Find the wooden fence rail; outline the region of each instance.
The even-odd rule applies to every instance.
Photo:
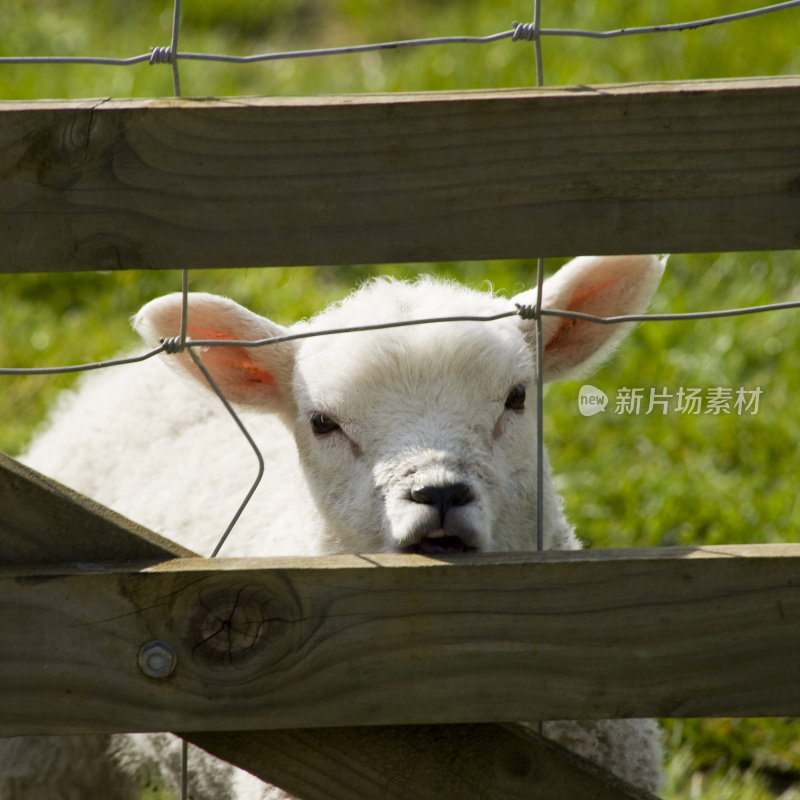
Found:
[[[615,717],[800,715],[797,644],[800,633],[800,544],[461,557],[449,560],[390,555],[295,559],[176,559],[157,564],[34,565],[0,569],[0,639],[15,657],[0,664],[0,734],[153,730],[222,730]],[[164,642],[177,654],[174,673],[163,681],[146,677],[137,665],[137,653],[150,641]]]
[[[69,271],[89,269],[233,267],[529,257],[589,253],[685,252],[797,248],[800,242],[800,81],[797,77],[576,88],[323,98],[0,103],[0,271]]]

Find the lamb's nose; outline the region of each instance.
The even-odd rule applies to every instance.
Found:
[[[434,506],[437,510],[443,525],[447,514],[452,507],[466,505],[474,500],[474,495],[469,485],[461,482],[438,486],[425,486],[412,489],[410,493],[410,500],[422,504]]]

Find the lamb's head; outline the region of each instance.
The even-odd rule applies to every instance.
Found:
[[[534,404],[537,377],[535,323],[515,315],[489,322],[445,322],[286,340],[260,347],[218,346],[201,349],[203,364],[230,400],[278,414],[293,432],[311,493],[327,526],[325,550],[449,553],[471,550],[528,550],[536,545],[536,417]],[[493,315],[536,302],[535,288],[510,300],[432,280],[405,282],[375,280],[307,322],[286,329],[225,299],[205,294],[189,295],[188,334],[190,339],[255,340],[380,323],[436,317]],[[664,265],[652,256],[575,259],[545,282],[542,307],[610,316],[642,312],[658,282]],[[548,315],[543,318],[543,379],[575,375],[600,359],[624,336],[628,325],[605,325]],[[180,332],[181,296],[171,295],[148,303],[136,318],[136,327],[152,345]],[[559,505],[546,473],[544,498],[545,546],[554,548],[565,534]],[[183,352],[169,359],[206,384],[189,356]]]

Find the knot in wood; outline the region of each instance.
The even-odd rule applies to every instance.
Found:
[[[201,592],[193,609],[190,613],[188,634],[189,644],[194,660],[207,666],[228,666],[248,664],[259,656],[268,645],[278,642],[285,634],[289,626],[287,615],[281,603],[262,587],[254,585],[231,586],[209,589]]]
[[[85,163],[91,127],[91,112],[87,110],[79,110],[64,119],[54,118],[50,124],[30,133],[25,139],[26,151],[18,156],[18,168],[22,171],[29,171],[35,173],[38,184],[47,188],[64,190],[73,187],[83,176],[83,170]]]

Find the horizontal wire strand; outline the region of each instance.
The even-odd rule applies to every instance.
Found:
[[[405,320],[329,329],[301,331],[280,336],[257,340],[184,339],[180,336],[164,339],[159,346],[145,353],[120,358],[69,366],[54,367],[8,368],[0,367],[0,375],[41,375],[74,373],[142,362],[162,353],[172,354],[186,349],[200,347],[258,347],[323,336],[365,332],[429,324],[468,322],[490,322],[519,315],[525,319],[549,316],[580,320],[598,324],[617,324],[647,322],[688,321],[734,317],[776,311],[800,308],[800,300],[731,309],[692,312],[626,315],[603,317],[580,312],[555,309],[542,309],[540,315],[533,305],[517,305],[514,309],[491,315],[462,315]]]
[[[800,0],[785,1],[740,12],[684,22],[599,31],[577,29],[541,28],[532,23],[513,23],[512,29],[485,36],[454,36],[432,37],[329,48],[320,48],[239,56],[226,54],[178,52],[176,46],[154,47],[147,53],[125,58],[74,56],[0,56],[0,64],[88,64],[112,66],[129,66],[142,63],[175,65],[177,60],[189,60],[246,64],[291,59],[353,54],[375,51],[425,46],[461,44],[487,44],[504,40],[523,41],[544,37],[576,37],[606,39],[635,35],[677,32],[739,21],[763,15],[800,7]]]

